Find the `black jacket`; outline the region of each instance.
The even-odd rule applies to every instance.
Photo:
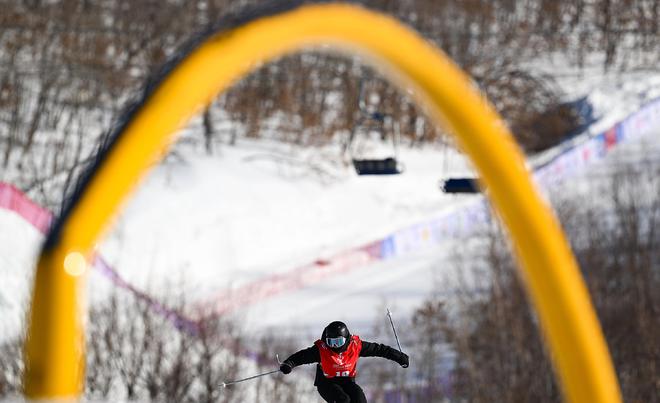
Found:
[[[320,363],[320,354],[318,346],[314,345],[310,347],[299,351],[293,354],[283,362],[293,367],[305,364],[318,363],[314,385],[318,385],[320,382],[329,381],[341,382],[346,380],[346,378],[326,378],[323,374]],[[382,357],[396,362],[400,364],[404,358],[404,354],[393,348],[383,344],[362,341],[362,347],[360,353],[360,357]],[[351,382],[354,379],[350,378]]]

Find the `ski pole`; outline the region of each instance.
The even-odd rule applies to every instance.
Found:
[[[275,370],[264,373],[249,377],[233,381],[227,382],[223,382],[219,385],[224,388],[228,386],[242,382],[261,377],[269,375],[278,372],[280,372],[279,368],[278,370]]]
[[[261,377],[269,375],[278,372],[280,372],[279,368],[278,370],[275,370],[260,374],[242,379],[237,380],[228,382],[223,382],[219,385],[225,389],[227,386],[242,382]],[[277,353],[276,355],[276,359],[279,365],[281,362]]]
[[[391,324],[393,331],[398,347],[399,351],[402,352],[402,349],[399,340],[392,317],[391,311],[387,307],[387,315]]]

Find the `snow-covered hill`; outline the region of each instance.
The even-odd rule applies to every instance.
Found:
[[[439,181],[453,174],[469,171],[468,163],[458,154],[442,148],[410,149],[402,147],[399,156],[407,168],[403,175],[383,177],[358,177],[351,168],[337,164],[316,163],[338,152],[330,147],[319,150],[305,150],[279,144],[243,140],[235,147],[223,147],[216,155],[208,156],[188,145],[182,143],[167,160],[155,168],[132,198],[99,248],[100,252],[125,280],[150,294],[161,295],[172,289],[183,292],[191,303],[208,303],[227,291],[276,274],[284,275],[305,264],[324,261],[342,251],[374,241],[402,228],[431,219],[476,197],[443,194],[438,187]],[[394,308],[396,316],[403,318],[430,293],[437,281],[450,271],[446,259],[454,243],[437,248],[327,276],[323,280],[260,300],[236,310],[248,331],[260,332],[266,327],[286,326],[314,336],[330,320],[341,318],[367,334],[372,320],[381,318],[385,304]],[[582,137],[604,130],[660,93],[660,73],[636,72],[620,77],[587,70],[579,75],[567,73],[559,79],[570,100],[587,94],[599,120]],[[39,233],[12,213],[0,210],[0,316],[7,319],[0,330],[0,336],[12,335],[22,319],[33,263],[41,239]],[[103,297],[114,284],[97,271],[89,277],[92,300]],[[539,160],[551,157],[556,149],[535,158]]]

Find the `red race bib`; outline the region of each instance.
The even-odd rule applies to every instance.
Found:
[[[362,346],[362,343],[359,337],[354,335],[350,340],[347,349],[342,353],[333,352],[322,340],[318,340],[314,343],[319,350],[321,359],[321,366],[323,373],[326,378],[344,377],[348,377],[352,378],[356,376],[356,368]]]

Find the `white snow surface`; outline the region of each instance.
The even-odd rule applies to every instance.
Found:
[[[326,183],[306,167],[283,167],[270,160],[252,160],[253,156],[265,153],[285,155],[298,161],[307,161],[315,150],[292,150],[277,144],[243,142],[236,147],[223,149],[220,156],[205,156],[184,147],[178,151],[186,162],[163,163],[156,168],[126,207],[115,228],[99,249],[123,277],[139,288],[158,294],[160,290],[181,287],[192,302],[211,301],[218,294],[278,273],[285,275],[300,266],[382,238],[397,230],[428,219],[448,208],[459,205],[466,196],[447,196],[440,191],[438,185],[446,167],[445,158],[454,159],[453,168],[465,170],[463,157],[438,149],[408,150],[402,154],[406,167],[405,173],[397,176],[357,176],[351,167],[332,167],[334,180]],[[410,310],[430,289],[427,277],[432,272],[429,265],[434,259],[413,257],[409,260],[375,264],[291,293],[284,293],[237,311],[248,329],[287,324],[288,328],[317,329],[334,318],[342,318],[350,323],[369,323],[377,304],[385,300],[398,304],[410,298]]]
[[[457,208],[474,196],[445,195],[438,188],[439,181],[449,176],[469,172],[469,165],[460,154],[437,147],[418,149],[399,148],[400,158],[407,168],[401,176],[358,177],[351,167],[327,162],[327,155],[339,155],[332,147],[321,149],[302,149],[266,141],[243,141],[234,147],[222,146],[212,157],[183,143],[144,179],[98,247],[99,252],[122,276],[136,287],[156,296],[182,292],[190,303],[208,302],[218,294],[276,273],[285,274],[300,266],[379,239],[409,225],[426,221],[452,208]],[[386,320],[384,307],[388,305],[402,322],[452,272],[447,256],[456,243],[401,258],[371,264],[299,290],[283,293],[240,309],[234,313],[247,331],[255,334],[282,329],[293,330],[310,343],[330,320],[345,320],[356,333],[369,335],[374,321]],[[600,120],[582,136],[598,134],[660,94],[660,72],[635,72],[622,76],[587,70],[580,74],[560,74],[560,82],[568,100],[588,95]],[[0,315],[6,319],[0,329],[0,339],[14,334],[22,322],[35,258],[42,239],[38,232],[12,213],[0,210]],[[105,297],[114,285],[106,278],[93,270],[89,278],[89,293],[92,304]],[[320,161],[323,175],[309,165],[316,159]],[[394,344],[394,338],[376,341]]]

